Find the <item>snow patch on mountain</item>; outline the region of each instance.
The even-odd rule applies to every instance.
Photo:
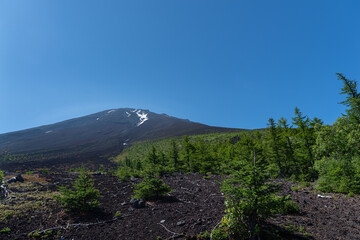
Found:
[[[50,131],[46,131],[45,134],[47,134],[53,132],[51,129]]]
[[[113,110],[108,111],[107,114],[109,114],[116,111],[116,110],[113,109]]]
[[[145,113],[141,110],[137,110],[136,113],[139,118],[139,123],[136,125],[138,126],[142,125],[144,122],[148,120],[147,113]]]
[[[99,117],[95,120],[99,120],[100,118]]]
[[[129,117],[132,115],[130,113],[126,112],[128,118]]]

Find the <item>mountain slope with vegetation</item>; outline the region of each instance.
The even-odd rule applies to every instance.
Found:
[[[216,132],[226,132],[237,131],[237,129],[233,129],[213,127],[183,119],[173,117],[163,114],[157,114],[147,110],[122,108],[109,110],[53,124],[25,130],[21,131],[8,133],[0,135],[0,163],[6,164],[10,163],[15,164],[31,162],[41,162],[39,165],[60,163],[64,161],[68,164],[72,161],[83,161],[87,158],[93,158],[93,156],[109,155],[120,152],[127,146],[137,141],[158,139],[176,136]]]
[[[222,133],[188,136],[152,141],[139,142],[126,149],[113,160],[126,167],[146,165],[151,155],[156,155],[162,165],[173,166],[177,161],[177,167],[173,171],[227,174],[242,167],[241,160],[252,154],[254,147],[259,147],[257,156],[267,162],[267,171],[274,177],[290,178],[299,181],[317,181],[318,187],[323,190],[348,193],[349,192],[359,193],[360,179],[360,163],[359,159],[360,151],[360,94],[357,89],[357,82],[348,79],[342,74],[338,74],[338,79],[344,83],[341,93],[347,97],[342,103],[348,106],[347,113],[342,116],[332,125],[326,125],[316,117],[310,119],[296,107],[294,113],[294,117],[289,121],[283,117],[276,121],[270,117],[268,124],[268,128],[263,130],[227,133]]]
[[[284,178],[302,182],[315,182],[315,188],[320,191],[346,193],[350,196],[360,193],[360,163],[359,159],[360,125],[360,95],[357,88],[357,82],[347,78],[342,74],[337,74],[344,85],[341,93],[347,97],[342,103],[348,107],[346,113],[331,126],[324,125],[320,119],[316,118],[310,119],[296,107],[291,122],[283,118],[276,121],[270,117],[266,131],[260,131],[231,134],[227,134],[227,140],[219,138],[183,137],[181,142],[177,139],[167,140],[152,143],[147,155],[145,149],[149,150],[149,143],[143,143],[134,146],[114,159],[120,163],[118,174],[121,180],[125,180],[131,177],[147,177],[149,169],[158,176],[180,172],[186,173],[197,172],[204,174],[224,174],[229,175],[233,182],[241,185],[239,190],[235,190],[240,186],[230,184],[224,189],[233,189],[225,195],[235,197],[235,202],[253,203],[249,205],[233,205],[228,207],[230,221],[221,225],[224,234],[237,239],[248,234],[248,238],[255,239],[261,235],[260,225],[266,219],[261,219],[265,214],[259,211],[264,209],[260,202],[263,191],[267,192],[264,196],[271,195],[270,188],[264,187],[269,190],[258,190],[267,184],[261,179],[276,178]],[[276,206],[268,210],[269,216],[276,212]],[[232,228],[233,223],[237,228]]]

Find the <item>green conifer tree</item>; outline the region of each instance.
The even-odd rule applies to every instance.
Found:
[[[249,139],[248,148],[253,144],[253,149],[247,149],[247,152],[252,154],[246,158],[242,169],[234,173],[230,179],[225,180],[222,186],[222,190],[225,194],[226,215],[223,219],[222,227],[228,229],[231,239],[260,239],[261,223],[278,210],[281,202],[274,194],[280,189],[278,187],[269,183],[269,175],[266,174],[266,161],[257,161],[263,158],[261,149],[255,143],[251,144],[252,139]]]
[[[339,80],[343,82],[343,87],[340,94],[342,94],[346,95],[346,100],[345,100],[340,103],[348,107],[349,108],[346,110],[348,118],[355,123],[360,124],[360,94],[358,93],[357,86],[357,82],[354,80],[350,80],[347,78],[341,73],[337,73],[338,79]]]
[[[100,205],[99,199],[101,195],[100,194],[99,190],[95,189],[93,181],[89,173],[82,169],[78,177],[75,181],[73,185],[74,190],[68,188],[64,186],[58,187],[61,194],[60,196],[56,196],[56,198],[62,205],[67,211],[76,212],[91,211],[99,207]]]
[[[292,141],[291,142],[292,130],[286,120],[286,119],[282,117],[278,121],[278,125],[280,129],[282,134],[282,138],[284,138],[286,143],[285,142],[284,148],[285,146],[285,153],[287,160],[288,163],[292,162],[291,166],[289,163],[291,170],[288,171],[292,174],[295,174],[295,176],[299,175],[300,171],[298,162],[296,158],[295,159],[294,147]]]
[[[183,136],[183,143],[182,141],[183,149],[183,154],[182,154],[184,161],[186,165],[187,171],[193,172],[192,171],[194,170],[194,166],[192,156],[195,149],[193,145],[191,143],[188,136],[184,135],[186,136]]]
[[[0,186],[2,183],[4,178],[4,174],[3,171],[0,170]]]
[[[174,166],[175,171],[177,171],[179,166],[178,167],[179,163],[179,152],[175,141],[173,140],[172,139],[171,144],[170,157],[172,161],[172,163]]]
[[[148,154],[147,159],[149,163],[154,164],[158,164],[159,162],[159,158],[156,153],[156,149],[153,145],[151,149],[151,150]]]
[[[302,143],[303,141],[302,148],[303,152],[306,152],[307,157],[304,157],[303,165],[304,173],[305,175],[310,173],[311,171],[311,175],[313,174],[312,171],[314,164],[314,159],[313,152],[312,148],[315,143],[315,140],[313,130],[310,125],[310,119],[306,116],[304,116],[302,112],[300,112],[299,108],[295,107],[295,117],[291,118],[293,119],[293,124],[297,126],[298,127],[297,136]],[[313,179],[314,176],[309,177]]]
[[[277,126],[274,119],[270,118],[268,121],[268,138],[271,150],[270,159],[274,162],[275,162],[279,170],[279,174],[280,176],[284,176],[284,172],[283,165],[281,150],[282,148],[281,143],[281,139],[280,130]]]

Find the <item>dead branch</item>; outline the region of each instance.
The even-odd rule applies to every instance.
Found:
[[[158,224],[160,225],[167,231],[170,233],[172,233],[174,235],[179,235],[179,233],[173,232],[166,228],[163,224],[159,223]]]
[[[82,223],[72,224],[68,224],[65,226],[58,226],[41,230],[42,229],[38,229],[31,231],[33,232],[28,233],[28,235],[32,234],[36,232],[40,234],[51,230],[57,230],[61,229],[66,230],[70,228],[71,227],[87,227],[95,225],[110,223],[115,221],[119,219],[121,218],[119,218],[113,218],[113,219],[105,221],[92,223]],[[130,215],[126,215],[124,216],[120,217],[125,217]]]
[[[185,236],[184,235],[179,233],[174,232],[165,227],[163,224],[159,223],[158,224],[160,225],[168,232],[174,235],[170,237],[166,240],[168,240],[173,239],[181,237]]]

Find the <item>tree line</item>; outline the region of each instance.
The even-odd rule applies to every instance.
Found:
[[[343,74],[337,73],[338,79],[344,83],[340,93],[346,96],[342,103],[347,107],[346,112],[332,125],[325,125],[322,120],[316,117],[310,118],[295,107],[294,115],[290,120],[283,118],[276,120],[272,118],[269,119],[265,130],[238,133],[236,137],[230,134],[228,139],[210,141],[199,136],[195,137],[184,136],[181,140],[169,140],[162,143],[165,147],[157,148],[153,145],[147,155],[141,155],[132,159],[127,157],[119,162],[119,177],[141,176],[146,168],[155,169],[159,176],[175,172],[198,172],[204,174],[230,174],[235,171],[240,170],[246,165],[247,159],[252,152],[255,145],[257,149],[257,157],[266,163],[266,172],[273,177],[287,178],[297,181],[316,181],[318,189],[326,191],[349,193],[360,193],[360,165],[359,161],[360,137],[359,131],[360,121],[360,96],[358,92],[356,81],[348,79]]]

